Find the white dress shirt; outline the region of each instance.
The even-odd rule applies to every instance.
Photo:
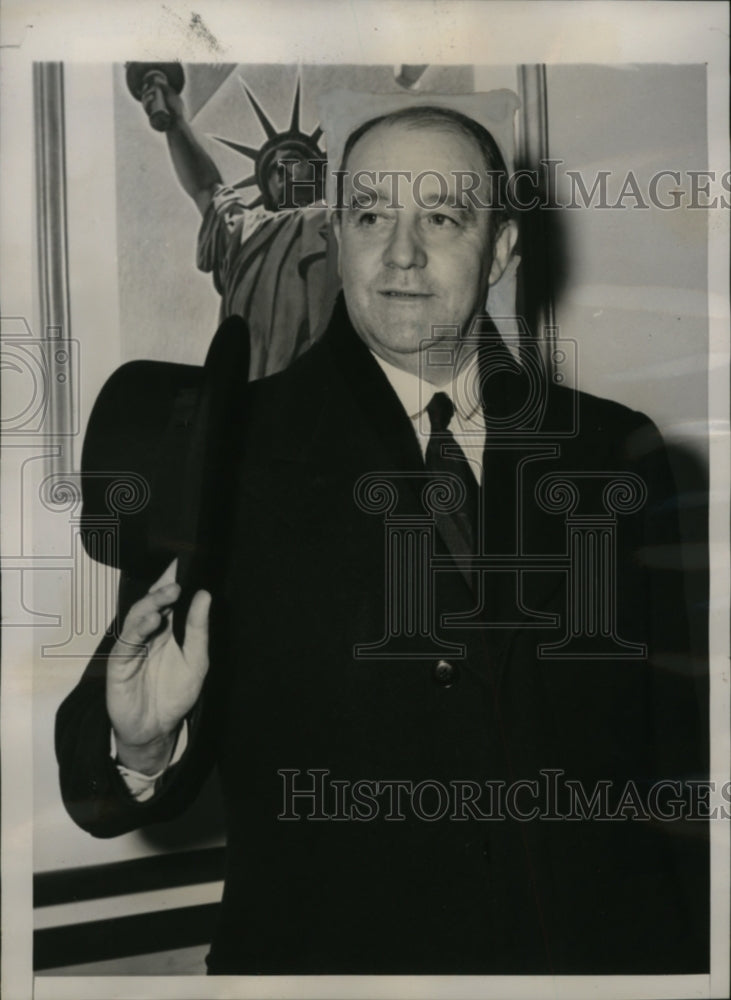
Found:
[[[475,353],[446,384],[435,385],[417,375],[400,369],[371,352],[393,388],[411,421],[424,457],[431,432],[430,420],[426,408],[436,392],[444,392],[453,402],[454,414],[448,428],[452,433],[466,456],[477,482],[482,483],[483,455],[486,437],[484,415],[480,401],[479,365]]]

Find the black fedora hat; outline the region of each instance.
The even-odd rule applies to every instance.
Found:
[[[243,319],[234,316],[224,320],[212,341],[203,367],[155,361],[132,361],[120,367],[108,379],[95,402],[86,431],[81,462],[82,511],[81,538],[89,555],[141,580],[155,580],[174,557],[179,559],[178,580],[193,576],[205,585],[211,533],[208,521],[226,487],[226,477],[230,463],[232,413],[242,399],[248,380],[250,350],[248,328]],[[114,522],[116,545],[99,550],[97,526]]]

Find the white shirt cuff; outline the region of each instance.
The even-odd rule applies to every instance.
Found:
[[[168,769],[180,760],[188,744],[188,721],[184,719],[180,728],[172,756],[166,767],[152,775],[144,774],[127,767],[116,761],[117,749],[115,735],[112,728],[110,736],[110,753],[119,773],[133,798],[139,802],[143,802],[153,797],[157,781]]]

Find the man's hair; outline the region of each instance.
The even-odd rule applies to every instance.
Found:
[[[506,192],[508,173],[504,158],[496,141],[489,131],[478,122],[451,108],[433,105],[421,105],[405,108],[370,119],[351,133],[346,140],[341,158],[340,177],[344,176],[348,159],[355,145],[365,134],[378,125],[401,126],[407,129],[431,129],[450,132],[473,140],[480,149],[485,168],[485,179],[488,183],[490,209],[493,233],[497,234],[510,217]],[[480,201],[485,202],[484,192],[479,190]]]

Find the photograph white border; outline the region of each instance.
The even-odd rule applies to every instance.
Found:
[[[311,0],[306,4],[292,0],[202,0],[194,9],[206,31],[191,28],[192,8],[181,4],[123,0],[104,5],[84,0],[54,5],[5,0],[1,11],[2,251],[2,315],[35,317],[31,65],[36,60],[101,63],[137,58],[206,61],[405,63],[706,63],[708,67],[708,132],[710,169],[728,171],[728,6],[722,3],[658,2],[542,2],[517,3],[413,0]],[[652,997],[729,996],[729,822],[712,822],[712,975],[669,977],[239,977],[38,977],[32,977],[32,796],[31,681],[27,669],[30,637],[14,628],[4,635],[2,687],[2,987],[5,1000],[104,998],[301,997]],[[711,475],[711,777],[720,782],[729,780],[729,671],[728,662],[729,556],[728,374],[729,363],[729,213],[709,212],[709,392]],[[12,537],[13,525],[4,524],[4,537]],[[15,486],[5,480],[2,497]]]

